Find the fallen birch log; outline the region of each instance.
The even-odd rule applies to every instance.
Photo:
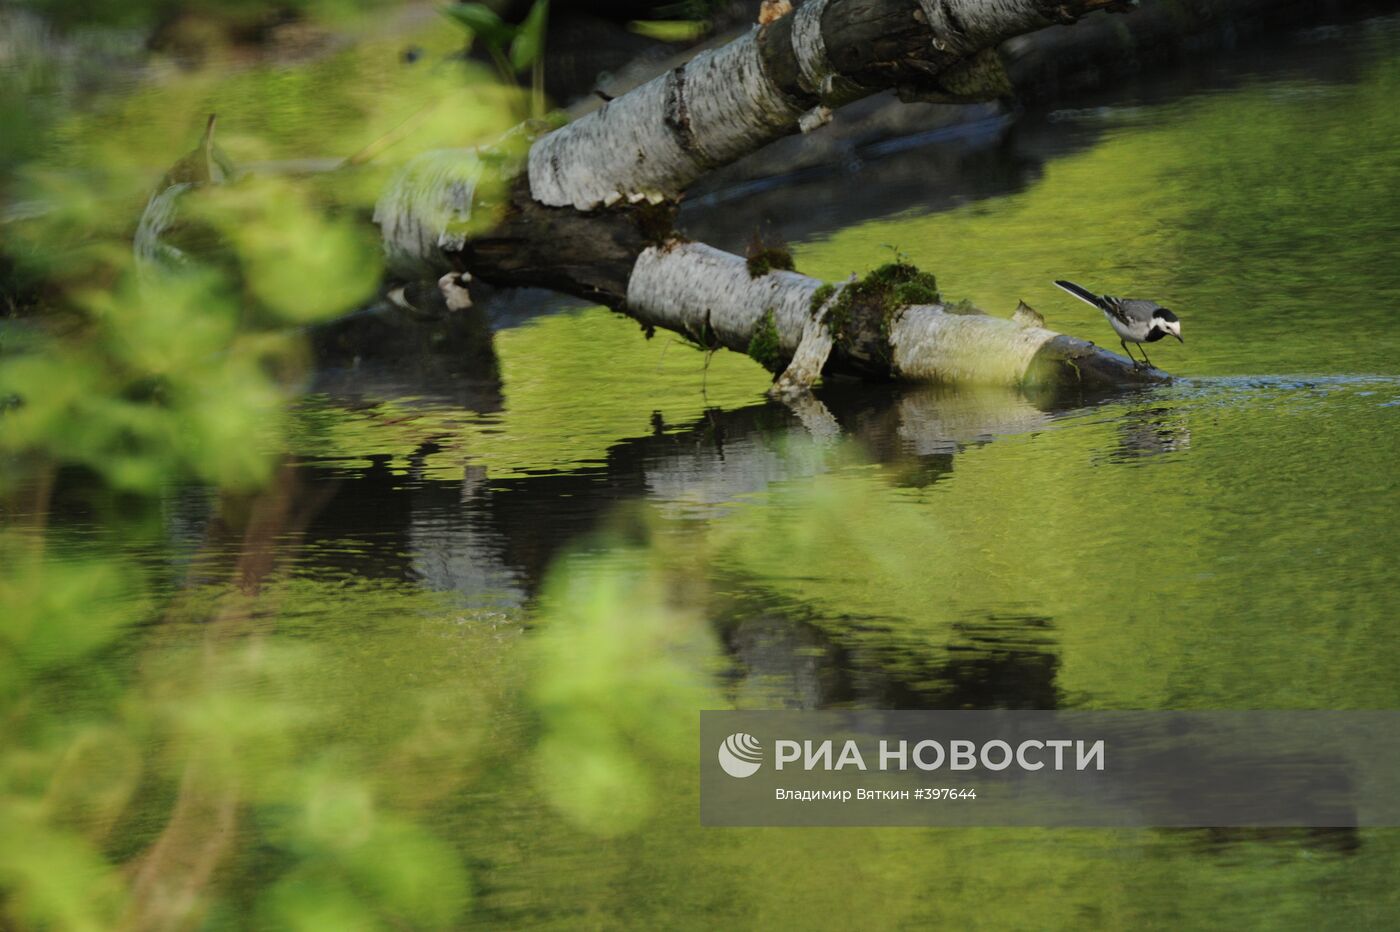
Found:
[[[800,392],[822,374],[953,383],[1069,385],[1095,388],[1166,380],[1166,375],[1029,321],[1004,319],[943,305],[931,277],[905,265],[887,266],[861,281],[832,286],[792,272],[751,269],[745,259],[680,239],[673,231],[676,201],[702,175],[780,138],[822,124],[837,106],[889,86],[911,99],[974,100],[1004,92],[1007,80],[993,49],[1010,37],[1121,4],[1108,0],[810,0],[794,12],[678,67],[574,122],[533,141],[489,231],[462,235],[473,208],[475,169],[463,156],[432,152],[413,162],[385,194],[376,212],[391,261],[408,275],[460,268],[495,284],[545,286],[595,300],[635,317],[643,326],[680,332],[702,346],[747,352],[778,374],[777,393]]]
[[[943,304],[932,276],[897,262],[882,267],[861,280],[833,285],[793,272],[776,270],[754,277],[746,260],[702,244],[674,243],[644,250],[631,275],[626,305],[629,314],[645,323],[681,333],[704,347],[743,351],[780,376],[776,390],[779,395],[807,387],[824,370],[871,378],[973,385],[1027,386],[1062,385],[1095,389],[1165,378],[1158,370],[1138,369],[1126,360],[1083,341],[1045,329],[1034,312],[1006,320],[970,308]]]

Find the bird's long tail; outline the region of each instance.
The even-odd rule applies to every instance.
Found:
[[[1065,280],[1056,280],[1054,284],[1069,293],[1101,310],[1105,310],[1106,306],[1104,300],[1081,286]]]

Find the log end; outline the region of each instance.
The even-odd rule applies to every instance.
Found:
[[[1086,392],[1102,392],[1137,386],[1141,387],[1168,384],[1173,378],[1167,373],[1154,367],[1135,365],[1124,357],[1106,350],[1089,341],[1061,334],[1047,341],[1036,353],[1026,371],[1025,385],[1030,388],[1077,389]]]

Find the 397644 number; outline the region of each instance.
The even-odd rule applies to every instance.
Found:
[[[948,788],[920,788],[915,790],[914,795],[915,799],[936,800],[977,799],[975,788]]]

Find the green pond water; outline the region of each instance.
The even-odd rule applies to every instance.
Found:
[[[705,355],[599,308],[536,316],[493,335],[500,382],[424,381],[388,366],[364,377],[329,366],[293,414],[290,463],[236,524],[214,518],[208,491],[172,488],[139,532],[113,540],[74,496],[51,517],[61,571],[82,578],[93,552],[120,553],[131,568],[128,597],[101,599],[100,617],[124,632],[92,662],[24,684],[48,735],[82,739],[54,789],[65,822],[111,864],[146,849],[177,811],[232,838],[207,890],[206,927],[847,928],[1389,928],[1400,908],[1400,833],[998,829],[703,829],[698,823],[696,746],[699,708],[1399,709],[1400,395],[1400,29],[1392,18],[1354,24],[1329,39],[1288,37],[1279,48],[1346,62],[1341,74],[1237,73],[1226,86],[1102,113],[1018,189],[939,211],[901,211],[794,241],[798,269],[834,280],[889,260],[892,245],[937,275],[944,293],[1005,314],[1024,298],[1056,329],[1116,345],[1102,317],[1050,286],[1060,276],[1112,293],[1156,298],[1183,317],[1185,345],[1155,343],[1152,360],[1180,377],[1169,387],[1104,399],[1047,403],[1014,392],[828,385],[822,412],[802,416],[762,400],[768,376],[738,354]],[[34,863],[58,865],[74,902],[102,896],[101,869],[53,839],[14,832],[0,846],[31,844]]]

